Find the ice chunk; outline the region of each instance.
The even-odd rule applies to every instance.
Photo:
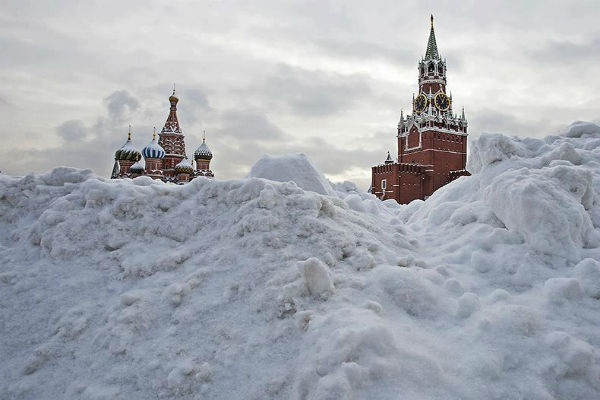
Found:
[[[312,257],[307,260],[299,263],[299,267],[302,272],[308,291],[312,296],[319,297],[326,296],[333,291],[334,287],[330,274],[326,265],[317,258]]]

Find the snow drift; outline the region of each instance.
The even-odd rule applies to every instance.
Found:
[[[357,192],[350,184],[330,186],[318,172],[298,166],[298,158],[282,157],[276,161],[283,183],[254,177],[226,182],[199,178],[182,187],[142,178],[114,182],[93,176],[90,172],[59,167],[46,175],[20,177],[0,176],[0,355],[0,398],[146,399],[150,398],[291,399],[592,399],[600,393],[600,358],[597,328],[600,323],[600,206],[600,126],[576,122],[563,135],[537,139],[484,135],[472,145],[469,168],[475,175],[461,178],[435,193],[430,199],[402,206]],[[290,170],[323,187],[311,186],[290,178]],[[276,180],[261,173],[260,161],[250,175]]]
[[[322,175],[305,155],[300,153],[278,156],[265,155],[252,167],[248,177],[251,178],[263,178],[280,182],[286,182],[291,181],[295,183],[302,189],[315,192],[326,195],[333,195],[334,191],[326,178]]]

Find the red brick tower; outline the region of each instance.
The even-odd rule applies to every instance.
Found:
[[[383,164],[372,167],[372,177],[371,192],[381,199],[394,199],[400,203],[408,203],[415,199],[425,199],[432,195],[434,191],[460,176],[470,174],[465,170],[467,149],[467,122],[463,108],[460,117],[452,112],[452,95],[446,95],[446,60],[439,56],[436,41],[432,15],[431,28],[425,56],[419,63],[419,94],[413,96],[413,112],[405,118],[402,112],[398,126],[398,158],[395,163],[389,156]]]
[[[164,150],[166,154],[162,162],[163,174],[168,177],[172,177],[175,176],[175,166],[181,162],[186,157],[184,135],[180,127],[177,115],[177,104],[179,100],[175,95],[175,89],[173,89],[173,94],[169,97],[170,107],[170,111],[164,126],[159,135],[159,144]]]

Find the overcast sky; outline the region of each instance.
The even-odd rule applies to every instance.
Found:
[[[455,111],[464,105],[469,123],[470,141],[485,131],[539,137],[558,132],[573,120],[600,120],[600,6],[598,1],[457,1],[196,1],[129,1],[3,0],[0,6],[0,114],[1,124],[0,171],[16,175],[46,171],[59,164],[92,169],[99,175],[109,177],[115,150],[125,142],[128,123],[133,125],[133,143],[141,150],[151,139],[152,126],[162,127],[168,113],[168,98],[174,81],[180,101],[178,110],[189,156],[200,143],[203,129],[214,155],[211,167],[219,179],[243,177],[260,155],[304,152],[332,181],[353,180],[364,190],[370,182],[370,166],[383,161],[388,150],[396,154],[396,127],[401,109],[411,109],[412,93],[417,90],[417,64],[425,51],[429,30],[429,13],[434,13],[438,49],[448,64],[448,89],[452,91]]]

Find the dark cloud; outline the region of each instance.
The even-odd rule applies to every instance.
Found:
[[[122,121],[129,115],[140,107],[139,101],[135,98],[126,90],[120,90],[112,93],[103,100],[107,108],[108,112],[110,118],[116,121]]]
[[[66,141],[71,141],[78,142],[83,140],[89,135],[88,129],[85,125],[83,121],[79,120],[71,120],[63,123],[57,128],[57,134],[61,137]]]

